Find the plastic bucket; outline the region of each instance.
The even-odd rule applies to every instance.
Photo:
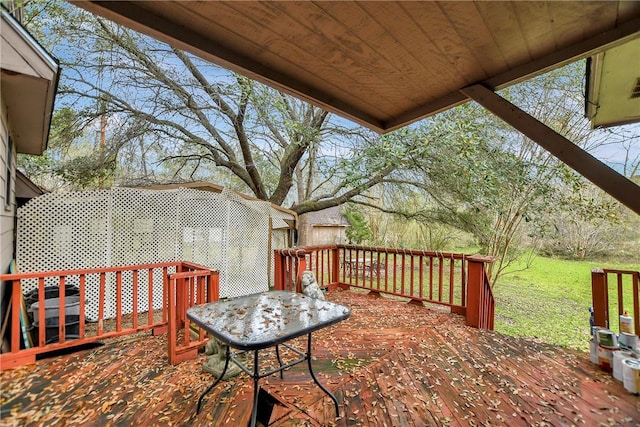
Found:
[[[598,364],[597,343],[595,339],[594,339],[590,341],[590,361],[594,364]]]
[[[599,345],[598,348],[598,365],[603,371],[611,373],[613,370],[613,353],[617,350]]]
[[[44,299],[45,319],[54,318],[58,318],[60,315],[60,298],[57,298]],[[65,298],[65,315],[72,315],[79,316],[79,311],[80,296],[69,296]],[[34,302],[30,308],[33,313],[34,321],[38,321],[39,318],[40,302]]]
[[[632,317],[624,315],[620,315],[619,320],[620,318],[620,332],[623,333],[627,333],[632,334],[633,332],[633,328]]]
[[[622,362],[627,359],[632,357],[632,353],[628,351],[616,351],[613,355],[613,377],[619,381],[623,381],[623,369]]]
[[[45,340],[46,344],[57,342],[59,341],[59,317],[51,317],[49,318],[45,318]],[[79,315],[65,315],[65,340],[74,339],[79,339],[79,324],[80,322]],[[39,323],[36,321],[33,326],[33,336],[37,341],[39,332]]]
[[[636,394],[640,393],[640,361],[636,359],[626,359],[622,361],[623,369],[623,383],[626,390],[632,393]]]
[[[637,336],[630,333],[620,333],[619,340],[619,345],[621,349],[626,349],[634,351],[637,351],[638,340]]]
[[[618,346],[617,339],[616,335],[610,330],[605,329],[597,331],[598,337],[598,345],[601,346],[611,348],[615,348]]]

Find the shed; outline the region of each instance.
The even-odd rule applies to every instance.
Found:
[[[308,213],[300,217],[299,232],[301,237],[299,244],[303,246],[315,246],[333,244],[344,244],[346,241],[346,228],[350,225],[340,206],[338,206]]]

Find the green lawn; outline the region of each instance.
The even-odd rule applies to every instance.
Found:
[[[640,264],[619,264],[608,262],[574,261],[537,257],[529,269],[504,275],[494,289],[496,300],[495,331],[510,335],[535,338],[547,343],[556,344],[589,352],[589,308],[592,304],[591,297],[591,270],[596,267],[612,269],[640,270]],[[616,304],[617,296],[609,292],[610,304]],[[617,320],[612,316],[611,322],[617,326]],[[631,302],[631,292],[629,288],[629,297],[625,300]],[[618,310],[616,305],[609,310]]]

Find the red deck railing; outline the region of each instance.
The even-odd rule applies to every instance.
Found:
[[[485,266],[494,261],[491,257],[427,251],[335,245],[303,247],[275,251],[275,288],[300,291],[299,285],[302,272],[306,269],[313,271],[321,287],[327,288],[342,287],[346,288],[353,287],[364,289],[376,293],[382,293],[407,298],[413,303],[422,304],[426,302],[450,307],[453,313],[465,315],[468,326],[493,330],[495,302],[486,272]]]
[[[640,271],[621,270],[611,269],[599,269],[592,269],[592,301],[594,312],[594,325],[619,331],[619,316],[626,312],[633,317],[635,335],[640,336]],[[610,312],[617,313],[614,323],[611,323]]]
[[[154,264],[88,269],[8,274],[0,275],[0,280],[11,285],[10,305],[3,323],[3,335],[10,334],[10,350],[0,355],[0,371],[35,362],[36,356],[40,354],[91,343],[105,339],[150,330],[157,334],[169,331],[169,358],[172,362],[181,360],[182,354],[188,353],[193,345],[187,337],[180,346],[177,341],[179,328],[184,322],[186,309],[195,303],[218,300],[218,272],[186,261]],[[24,288],[37,288],[37,300],[39,309],[33,323],[39,326],[30,325],[28,309],[24,301]],[[66,285],[71,282],[77,284],[77,288],[72,288],[79,298],[78,306],[72,306],[78,316],[71,321],[65,312],[70,293]],[[58,301],[57,308],[46,302],[46,292],[56,287]],[[90,301],[95,318],[88,322],[85,314]],[[47,342],[47,333],[57,336],[54,342]],[[45,312],[57,309],[57,315],[52,318]]]
[[[199,348],[206,344],[208,337],[201,328],[192,328],[189,320],[186,316],[187,309],[195,305],[219,300],[219,276],[217,271],[204,269],[194,264],[182,262],[182,270],[169,276],[170,284],[169,288],[168,347],[169,362],[174,365],[196,356]],[[179,340],[179,331],[182,331],[182,336]]]
[[[10,338],[10,350],[0,355],[0,370],[35,362],[36,355],[90,343],[108,338],[149,330],[159,334],[168,331],[168,351],[170,363],[174,364],[194,356],[207,339],[203,331],[193,326],[186,317],[186,309],[194,305],[217,300],[219,296],[218,272],[186,261],[132,266],[0,275],[0,280],[11,285],[10,309],[4,323]],[[431,303],[448,306],[452,312],[464,315],[469,326],[493,329],[494,300],[485,267],[494,260],[487,257],[448,253],[380,248],[330,245],[326,246],[275,250],[275,288],[300,291],[300,277],[306,269],[313,270],[321,287],[354,287],[405,298],[416,304]],[[24,303],[24,288],[37,289],[39,307],[45,307],[46,291],[52,287],[59,289],[55,327],[56,342],[46,342],[51,329],[47,322],[46,310],[39,310],[34,321],[39,327],[29,329],[27,308]],[[76,283],[79,297],[77,334],[70,338],[66,315],[67,283]],[[85,319],[88,307],[94,312],[94,319]]]

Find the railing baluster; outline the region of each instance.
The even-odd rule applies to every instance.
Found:
[[[135,269],[132,274],[132,327],[137,330],[138,324],[138,288],[139,278],[138,276],[139,270]]]
[[[153,299],[154,295],[153,294],[153,269],[148,269],[148,299],[147,322],[148,326],[154,324],[154,318]]]
[[[116,331],[119,332],[122,330],[122,272],[117,270],[116,275]]]
[[[85,319],[86,307],[85,309],[86,304],[85,300],[86,290],[86,274],[82,273],[79,276],[79,297],[80,295],[79,304],[79,339],[85,338]]]
[[[315,270],[315,275],[320,286],[323,281],[323,276],[322,278],[323,270],[323,260],[324,260],[323,256],[324,252],[323,251],[319,251],[315,253],[315,263],[316,261]]]
[[[11,352],[14,353],[20,350],[21,325],[20,317],[21,315],[21,309],[22,293],[20,280],[14,280],[12,288],[11,311]],[[43,305],[40,305],[40,312],[44,312]]]
[[[376,251],[376,261],[374,266],[376,274],[376,289],[380,291],[380,284],[381,286],[380,280],[381,270],[380,265],[381,267],[381,255],[380,251]]]
[[[418,260],[419,258],[419,296],[422,300],[423,296],[424,276],[424,258],[422,254],[420,254]]]
[[[466,295],[467,291],[466,284],[466,280],[467,274],[466,276],[467,264],[466,259],[464,255],[462,255],[461,264],[461,306],[466,307]]]
[[[414,256],[410,254],[410,294],[413,298],[415,296],[414,291]]]
[[[443,291],[444,269],[444,257],[441,255],[438,259],[438,302],[442,302],[443,295]]]
[[[167,301],[168,301],[168,286],[169,288],[168,268],[164,267],[162,271],[163,283],[163,299],[164,303],[162,305],[162,320],[167,322],[168,317],[168,313],[167,309],[169,305]]]
[[[369,284],[370,288],[373,288],[374,277],[373,272],[373,253],[370,249],[365,257],[365,267],[366,265],[368,270],[369,276]]]
[[[454,288],[455,266],[455,261],[453,257],[451,257],[449,263],[450,261],[449,282],[449,303],[452,304],[454,303]]]
[[[434,280],[433,275],[434,257],[429,257],[429,300],[433,300],[433,284]]]
[[[45,305],[45,281],[44,277],[40,277],[38,281],[38,300],[39,304],[38,317],[38,345],[42,346],[46,345],[46,318],[45,314],[46,310],[44,309]]]
[[[101,272],[99,278],[99,296],[98,319],[98,335],[102,335],[104,332],[104,311],[106,292],[106,272]]]
[[[397,287],[397,253],[393,252],[393,269],[392,286],[392,290],[393,292],[397,292],[398,288]]]
[[[58,326],[59,334],[58,336],[59,342],[64,343],[66,339],[66,323],[65,288],[66,276],[59,276],[59,317]],[[42,308],[46,309],[46,303]]]
[[[615,273],[616,277],[618,296],[618,313],[622,314],[624,311],[624,302],[623,281],[623,276],[620,272],[616,272],[618,273]]]
[[[405,255],[403,252],[400,256],[399,275],[400,273],[400,288],[399,290],[400,294],[404,295],[405,293],[405,269],[406,271]]]
[[[355,268],[355,284],[358,285],[359,285],[360,268],[360,250],[358,249],[356,249]]]

